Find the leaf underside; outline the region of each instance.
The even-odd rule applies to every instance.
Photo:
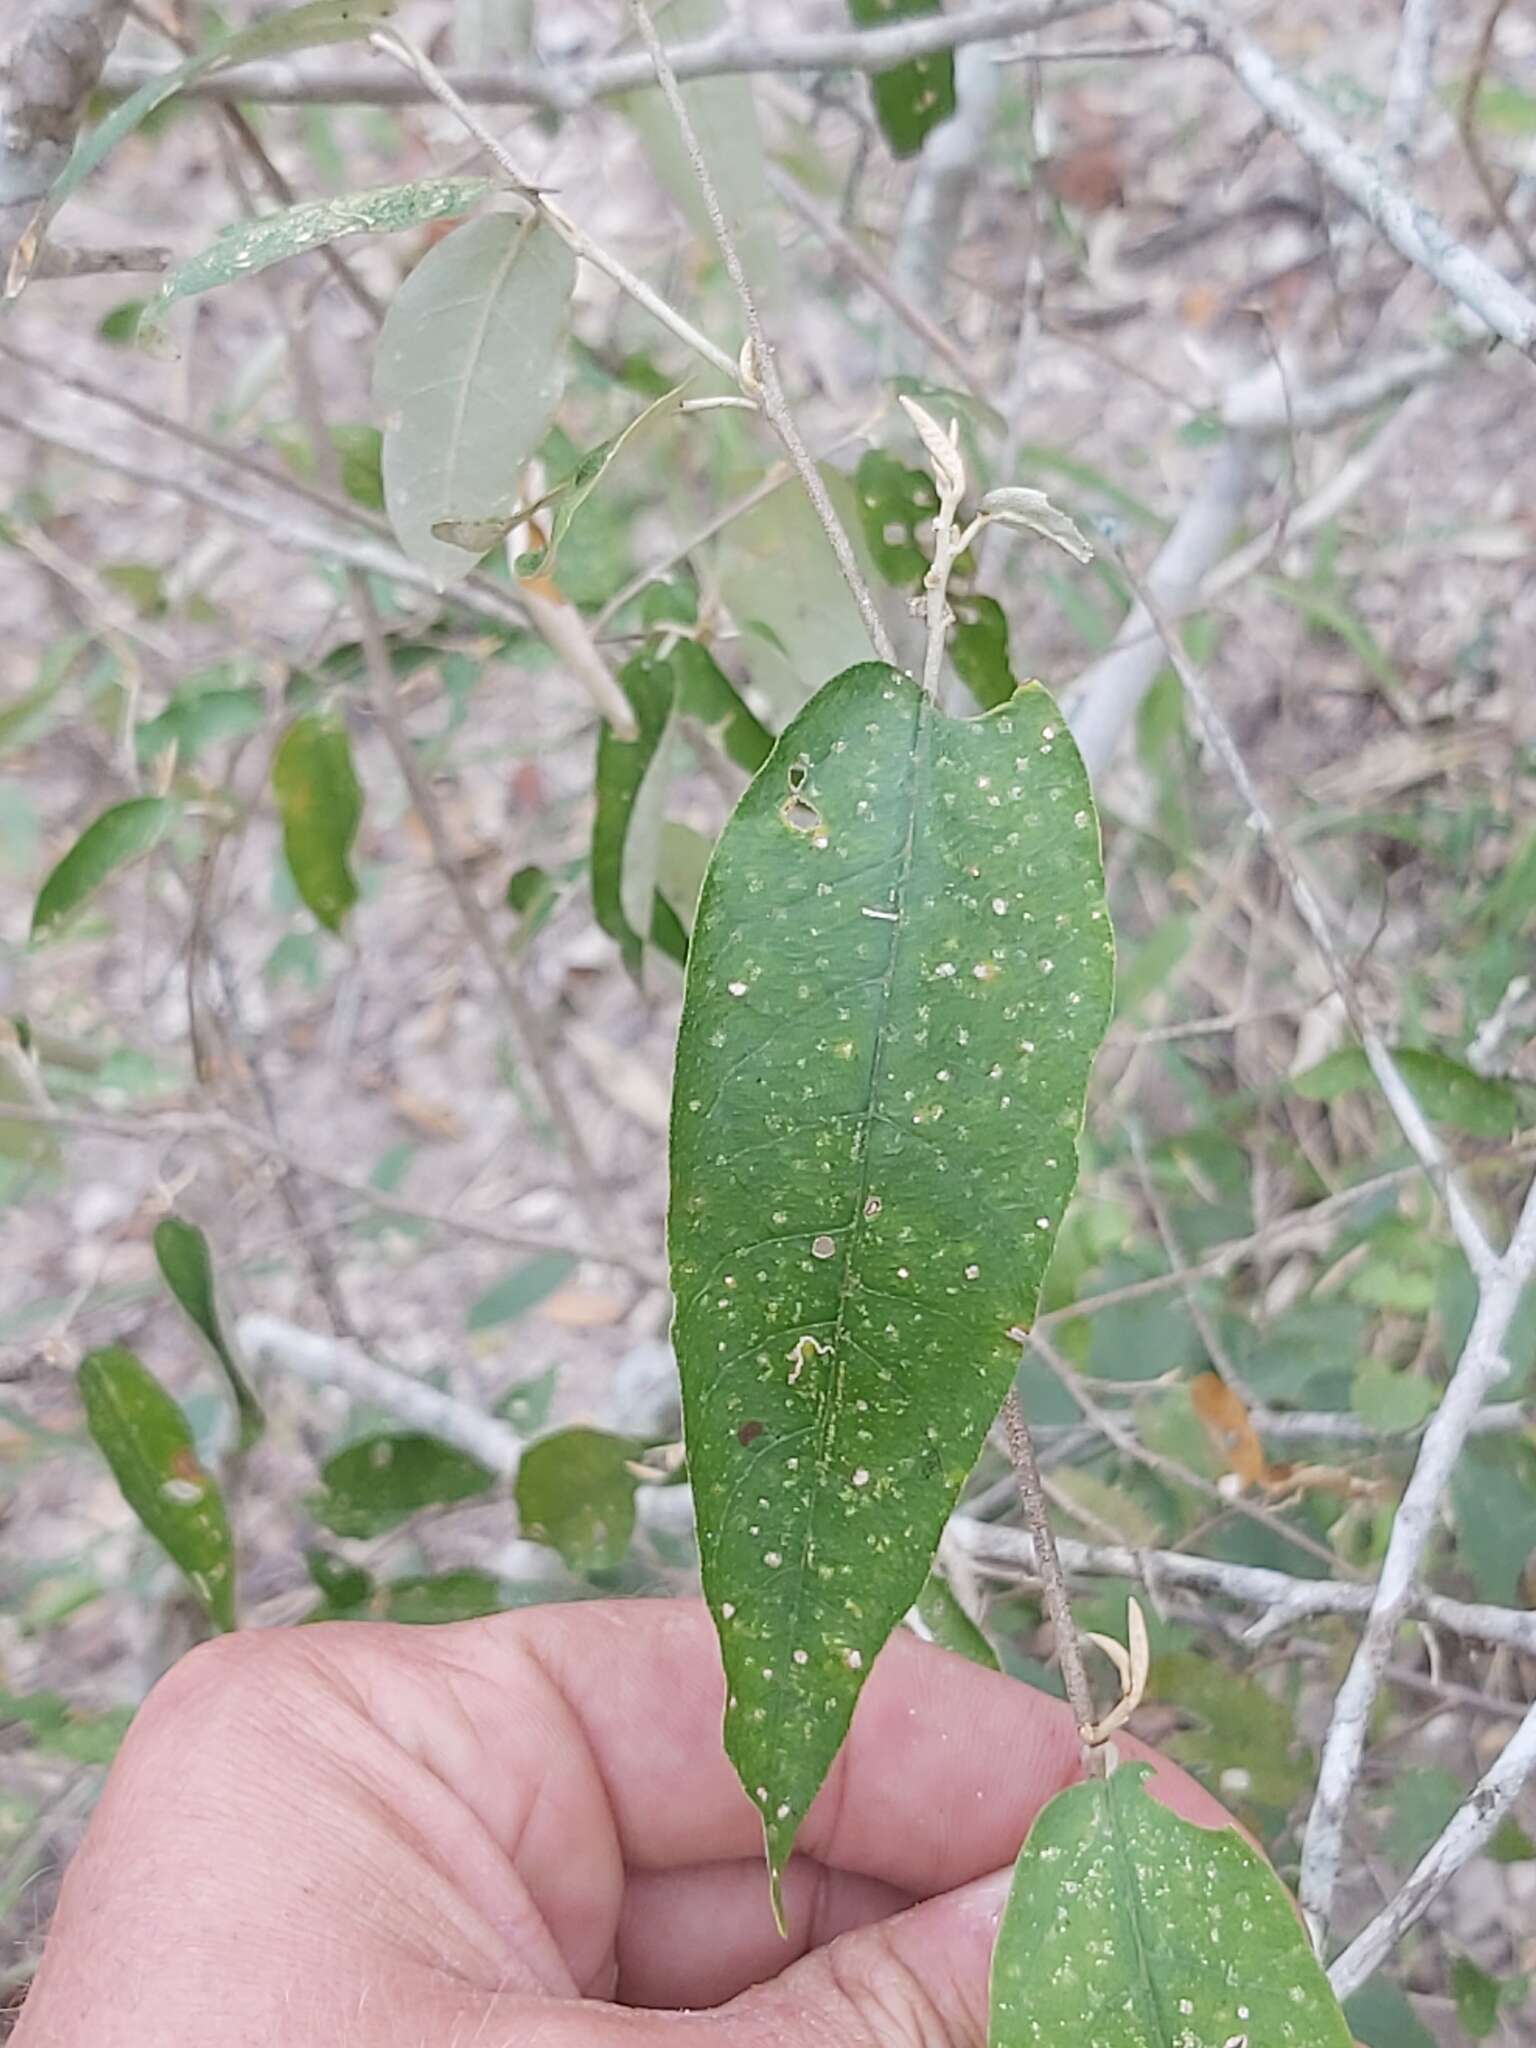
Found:
[[[1105,1780],[1088,1781],[1057,1796],[1038,1816],[1019,1858],[993,1958],[990,2048],[1256,2048],[1350,2048],[1352,2035],[1284,1889],[1260,1855],[1234,1829],[1206,1830],[1178,1817],[1146,1793],[1147,1765],[1122,1765]]]
[[[726,827],[704,886],[693,940],[674,1084],[670,1245],[689,1462],[698,1512],[703,1583],[720,1632],[728,1683],[726,1747],[763,1820],[774,1881],[841,1742],[873,1657],[921,1591],[939,1534],[1018,1362],[1008,1331],[1028,1321],[1072,1182],[1088,1069],[1108,1017],[1113,965],[1097,827],[1085,773],[1056,707],[1037,685],[974,722],[947,719],[906,675],[872,662],[838,675],[792,721]]]

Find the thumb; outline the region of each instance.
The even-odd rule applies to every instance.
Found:
[[[743,1993],[717,2014],[732,2048],[818,2048],[825,2042],[844,2048],[980,2048],[987,2040],[991,1956],[1013,1873],[1010,1867],[888,1918],[844,1934],[806,1956],[774,1980]]]

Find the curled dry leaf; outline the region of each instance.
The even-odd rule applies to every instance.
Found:
[[[908,396],[902,394],[898,401],[907,415],[930,458],[935,479],[943,496],[953,504],[963,498],[966,488],[966,473],[958,445],[958,429],[953,421],[947,435],[924,408]]]
[[[1046,493],[1025,486],[1006,486],[989,491],[982,500],[982,513],[996,522],[1031,532],[1052,542],[1080,563],[1092,561],[1094,550],[1071,518],[1054,505]]]

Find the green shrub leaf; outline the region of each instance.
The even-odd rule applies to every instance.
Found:
[[[950,597],[955,621],[950,643],[950,658],[957,674],[983,709],[991,709],[1007,701],[1018,687],[1010,665],[1008,622],[1000,604],[991,597],[957,594]]]
[[[704,647],[694,640],[680,639],[667,655],[677,679],[679,710],[706,728],[729,759],[750,774],[756,772],[772,749],[773,735],[746,705],[735,685]]]
[[[160,1271],[176,1300],[209,1344],[225,1372],[239,1415],[241,1449],[249,1449],[260,1437],[266,1424],[263,1411],[224,1332],[218,1310],[212,1263],[206,1238],[199,1227],[173,1216],[163,1219],[154,1233],[154,1249]]]
[[[421,1508],[451,1504],[483,1494],[495,1484],[495,1474],[467,1454],[425,1433],[378,1433],[350,1445],[333,1456],[321,1470],[325,1493],[313,1504],[317,1520],[340,1536],[369,1537],[386,1531]]]
[[[149,852],[164,834],[178,809],[172,801],[157,797],[132,798],[106,810],[91,823],[45,879],[34,906],[31,928],[33,940],[45,935],[88,900],[117,869]]]
[[[874,74],[871,83],[877,118],[894,154],[903,158],[918,153],[931,130],[954,114],[956,105],[953,55],[948,50],[914,58],[887,71]],[[940,0],[849,0],[849,15],[859,26],[884,26],[901,19],[941,13]]]
[[[530,1312],[563,1285],[577,1266],[576,1258],[561,1252],[539,1253],[518,1266],[475,1300],[468,1313],[467,1328],[472,1333],[513,1321]]]
[[[1352,2034],[1285,1890],[1263,1859],[1234,1829],[1206,1830],[1176,1816],[1144,1791],[1149,1766],[1123,1764],[1106,1779],[1089,1781],[1058,1795],[1038,1816],[1019,1858],[993,1959],[991,2048],[1151,2048],[1349,2048]]]
[[[1088,1070],[1108,1015],[1113,965],[1097,828],[1086,776],[1057,708],[1038,685],[974,722],[945,718],[909,678],[870,662],[835,677],[788,727],[724,831],[706,879],[693,938],[674,1086],[670,1244],[690,1468],[699,1515],[702,1573],[729,1674],[726,1748],[763,1817],[775,1874],[839,1746],[873,1657],[922,1589],[940,1531],[1018,1363],[1009,1331],[1031,1320],[1044,1267],[1073,1182]]]
[[[591,874],[594,909],[599,925],[617,942],[627,970],[639,981],[643,966],[645,937],[653,934],[658,866],[676,734],[677,674],[670,659],[645,652],[628,662],[617,678],[635,714],[638,731],[633,741],[620,738],[605,721],[599,731],[595,782],[596,796],[591,847]]]
[[[438,538],[435,529],[447,523],[496,521],[519,505],[520,473],[548,429],[564,385],[564,351],[576,265],[570,250],[538,216],[497,212],[466,224],[434,246],[408,277],[387,310],[375,350],[374,395],[384,432],[382,467],[388,515],[403,551],[444,585],[470,572],[480,552]]]
[[[1473,1135],[1490,1138],[1508,1138],[1519,1122],[1519,1098],[1507,1082],[1479,1075],[1462,1063],[1438,1051],[1395,1047],[1391,1056],[1427,1116]],[[1362,1048],[1346,1046],[1293,1079],[1295,1091],[1308,1100],[1329,1101],[1346,1092],[1376,1086],[1367,1058]]]
[[[516,1478],[516,1497],[523,1534],[553,1547],[573,1570],[581,1572],[614,1568],[624,1560],[634,1528],[636,1479],[628,1467],[642,1448],[634,1440],[587,1427],[570,1427],[540,1439],[524,1452]]]
[[[362,814],[362,793],[354,769],[349,738],[342,722],[321,714],[309,714],[291,724],[273,759],[273,783],[282,822],[285,857],[300,897],[320,923],[337,934],[359,894],[348,860]]]
[[[227,1632],[235,1628],[235,1567],[232,1536],[221,1492],[197,1458],[189,1425],[180,1407],[130,1350],[115,1346],[88,1354],[78,1372],[87,1425],[127,1502],[145,1528],[179,1566],[217,1627]]]
[[[853,476],[862,533],[871,558],[883,579],[904,588],[920,583],[929,565],[929,556],[916,540],[920,526],[930,530],[938,507],[937,489],[927,472],[908,466],[882,450],[871,448],[862,455]]]
[[[145,309],[141,330],[161,326],[172,303],[216,288],[351,234],[397,232],[429,221],[465,212],[492,189],[489,179],[479,177],[425,179],[301,203],[227,226],[212,245],[175,268]]]

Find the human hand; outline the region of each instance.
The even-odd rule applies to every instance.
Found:
[[[989,1957],[1015,1854],[1035,1812],[1078,1773],[1077,1737],[1060,1702],[899,1633],[872,1672],[843,1753],[807,1820],[786,1880],[787,1942],[771,1922],[759,1822],[721,1750],[722,1678],[707,1615],[697,1603],[627,1602],[543,1607],[436,1629],[346,1624],[228,1637],[195,1651],[157,1687],[135,1722],[63,1890],[55,1927],[12,2048],[540,2048],[667,2048],[682,2026],[707,2035],[703,2048],[941,2048],[985,2040]],[[1163,1762],[1152,1791],[1187,1817],[1214,1826],[1227,1816],[1193,1781]]]

